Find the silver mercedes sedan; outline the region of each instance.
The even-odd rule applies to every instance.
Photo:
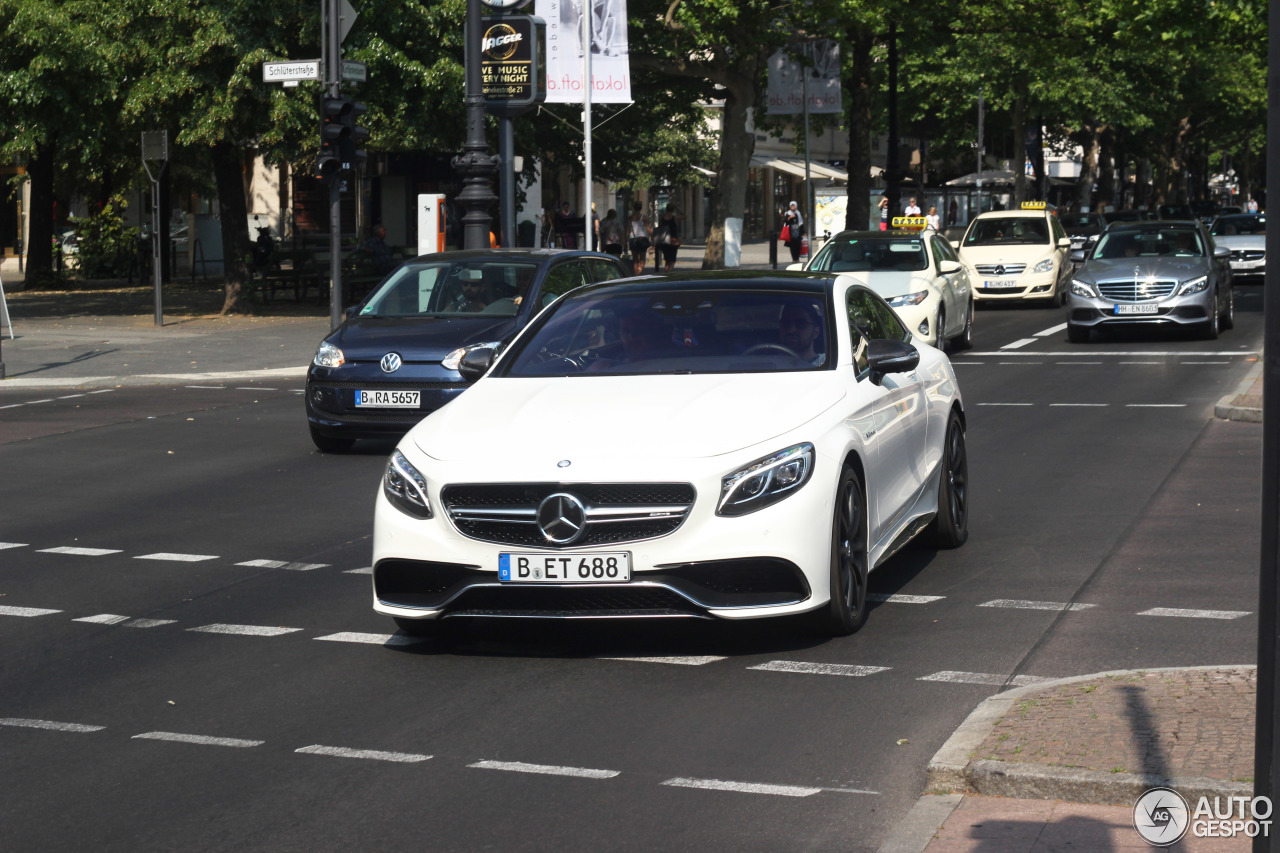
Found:
[[[1087,342],[1091,330],[1120,326],[1159,325],[1198,328],[1205,339],[1216,339],[1220,331],[1234,327],[1234,307],[1229,250],[1216,246],[1200,221],[1165,221],[1115,223],[1108,228],[1091,252],[1072,252],[1072,260],[1085,265],[1073,275],[1069,302],[1068,337],[1074,343]]]
[[[1230,262],[1234,277],[1238,280],[1248,277],[1263,278],[1266,268],[1266,216],[1262,214],[1221,215],[1212,224],[1210,232],[1216,245],[1228,249],[1231,255]]]

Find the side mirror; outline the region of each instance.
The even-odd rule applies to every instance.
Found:
[[[1069,259],[1072,263],[1081,264],[1086,261],[1086,251],[1083,249],[1078,249],[1070,252]]]
[[[1230,258],[1230,251],[1227,247],[1215,246],[1213,257],[1220,260],[1225,260]]]
[[[473,383],[485,375],[491,367],[496,359],[496,353],[492,348],[483,347],[465,352],[459,363],[458,371],[467,383]]]
[[[951,240],[950,243],[951,247],[955,250],[959,250],[961,241],[959,240]]]
[[[918,350],[911,344],[899,341],[877,339],[869,342],[867,355],[873,383],[879,385],[886,374],[901,373],[913,370],[918,366],[920,358]]]
[[[1070,248],[1071,242],[1070,237],[1060,237],[1057,241],[1057,248]]]
[[[963,268],[962,264],[953,260],[942,260],[939,264],[939,270],[942,275],[951,275],[960,272]]]
[[[801,263],[794,263],[787,265],[785,269],[788,271],[803,271],[805,266]]]

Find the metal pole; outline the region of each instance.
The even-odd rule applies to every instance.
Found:
[[[161,167],[156,179],[152,181],[153,224],[152,245],[153,278],[154,296],[154,322],[156,326],[163,326],[162,303],[162,288],[160,210],[160,179],[167,165],[167,160]]]
[[[983,113],[984,109],[983,92],[982,86],[980,84],[978,96],[978,129],[977,152],[977,173],[976,186],[978,193],[978,199],[979,213],[981,210],[981,199],[984,146],[983,131]]]
[[[891,20],[889,40],[889,90],[888,147],[886,166],[886,195],[889,201],[891,217],[899,212],[901,172],[897,115],[897,82],[898,58],[896,32],[896,21]]]
[[[490,186],[491,177],[498,168],[497,159],[490,154],[485,135],[485,110],[482,84],[480,39],[482,26],[480,0],[467,0],[464,36],[465,46],[465,101],[467,130],[463,153],[453,159],[452,166],[463,179],[464,186],[457,199],[463,209],[464,249],[483,249],[488,247],[491,218],[489,209],[497,199]]]
[[[800,70],[802,81],[802,111],[804,131],[805,189],[805,224],[809,235],[810,255],[813,251],[814,194],[811,171],[809,105],[808,100],[808,90],[809,68],[801,63]],[[813,47],[812,43],[806,43],[804,47],[805,52],[808,56]]]
[[[1273,266],[1265,272],[1264,301],[1262,474],[1258,645],[1257,650],[1257,697],[1255,731],[1255,796],[1267,796],[1274,804],[1280,767],[1280,743],[1276,736],[1277,720],[1280,714],[1280,680],[1277,676],[1277,665],[1280,660],[1280,631],[1277,627],[1277,615],[1280,611],[1280,447],[1272,425],[1280,423],[1280,310],[1275,301],[1275,288],[1280,287],[1280,270]],[[1272,144],[1267,146],[1266,165],[1269,175],[1280,175],[1280,115],[1280,0],[1270,0],[1267,130]],[[1274,832],[1265,837],[1261,833],[1253,839],[1253,853],[1280,850],[1280,837]],[[1280,252],[1280,224],[1269,221],[1266,226],[1266,250]]]
[[[501,163],[499,195],[501,199],[501,208],[500,226],[502,234],[501,245],[505,247],[512,247],[516,246],[515,230],[514,130],[513,120],[510,116],[502,116],[499,121],[499,159]]]
[[[594,234],[591,208],[593,175],[592,170],[592,62],[591,58],[592,10],[592,0],[579,0],[582,16],[583,85],[584,167],[584,204],[583,208],[584,226],[584,248],[590,250],[594,248],[592,241]]]
[[[331,282],[330,313],[331,328],[337,328],[341,323],[343,290],[341,270],[341,169],[338,173],[330,178],[329,206],[330,222],[330,278]],[[326,85],[330,96],[337,98],[340,94],[341,47],[339,0],[328,0]]]

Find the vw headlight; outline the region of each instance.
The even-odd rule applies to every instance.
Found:
[[[1071,284],[1071,292],[1080,296],[1094,298],[1099,298],[1099,293],[1092,283],[1078,279],[1072,279]]]
[[[458,348],[448,353],[441,362],[442,367],[451,370],[457,370],[463,357],[470,351],[483,348],[488,348],[494,350],[495,356],[499,353],[502,347],[502,342],[488,342],[486,343],[477,343]]]
[[[403,512],[414,517],[424,519],[433,517],[427,494],[427,484],[425,479],[398,449],[389,458],[383,480],[383,490],[389,501]]]
[[[1186,295],[1196,293],[1205,290],[1208,285],[1208,276],[1204,275],[1188,281],[1184,282],[1181,289],[1181,294]]]
[[[811,476],[814,458],[814,446],[809,443],[803,443],[758,460],[724,477],[722,481],[722,493],[716,512],[720,516],[737,516],[750,513],[781,500],[800,488]]]
[[[1043,260],[1035,265],[1032,271],[1034,273],[1042,273],[1051,272],[1054,267],[1054,262],[1052,258]]]
[[[901,307],[909,305],[917,305],[924,301],[930,293],[926,290],[896,296],[886,299],[887,303],[892,307]]]
[[[325,341],[320,344],[313,359],[313,363],[317,366],[329,368],[335,368],[341,366],[345,361],[343,352],[337,347]]]

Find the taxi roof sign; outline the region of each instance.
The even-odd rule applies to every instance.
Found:
[[[892,218],[891,226],[893,229],[906,230],[924,230],[928,225],[928,221],[927,217],[921,216],[900,216]]]
[[[1021,203],[1021,208],[1025,210],[1042,210],[1047,208],[1046,202],[1042,201],[1025,201]]]

